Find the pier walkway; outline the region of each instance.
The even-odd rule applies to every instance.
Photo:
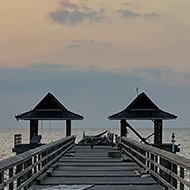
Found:
[[[33,190],[46,189],[66,189],[66,187],[71,189],[75,187],[76,189],[81,187],[91,190],[132,190],[161,190],[162,188],[148,175],[142,175],[138,172],[139,166],[134,162],[122,162],[120,157],[116,158],[108,157],[108,152],[115,151],[116,148],[108,146],[95,146],[93,150],[91,150],[90,146],[84,146],[76,145],[67,153],[60,158],[54,165],[55,167],[52,172],[49,172],[46,178],[30,188]]]

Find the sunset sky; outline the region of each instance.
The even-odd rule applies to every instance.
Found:
[[[108,116],[125,108],[136,96],[135,88],[139,86],[139,92],[144,92],[162,109],[178,116],[178,120],[166,122],[169,127],[190,127],[189,121],[190,107],[190,11],[190,0],[169,0],[165,1],[137,0],[129,1],[123,0],[28,0],[0,0],[0,127],[12,127],[27,126],[28,123],[15,120],[14,116],[32,109],[49,91],[53,94],[69,109],[84,116],[86,120],[73,123],[77,127],[99,127],[106,128],[119,126],[119,122],[107,121]]]

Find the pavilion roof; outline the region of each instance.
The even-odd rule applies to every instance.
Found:
[[[50,93],[48,93],[31,111],[26,112],[19,115],[15,116],[17,120],[80,120],[84,119],[83,116],[79,115],[68,110]]]
[[[159,109],[157,105],[143,92],[134,99],[128,106],[128,107],[121,111],[108,117],[108,119],[113,120],[154,120],[161,120],[176,119],[177,117],[177,116],[161,110],[162,109]]]

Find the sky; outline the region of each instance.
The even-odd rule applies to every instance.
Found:
[[[139,87],[139,93],[144,92],[152,99],[155,104],[163,110],[179,116],[177,120],[165,122],[164,127],[189,127],[190,99],[190,25],[190,0],[171,0],[163,1],[141,0],[104,0],[32,0],[24,1],[0,0],[0,7],[0,128],[29,127],[29,122],[15,120],[15,115],[31,110],[50,91],[68,109],[85,117],[84,121],[74,121],[72,126],[83,128],[108,128],[119,127],[119,121],[109,121],[107,117],[126,108],[137,95],[136,88]],[[152,123],[148,121],[134,123],[134,127],[152,127]],[[60,123],[52,122],[53,127],[65,126],[64,122]]]

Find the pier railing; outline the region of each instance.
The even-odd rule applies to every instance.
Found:
[[[74,145],[75,137],[76,136],[71,136],[64,138],[46,145],[44,145],[34,149],[32,149],[23,153],[7,159],[0,161],[0,190],[7,189],[11,190],[16,189],[20,190],[21,189],[28,189],[33,183],[38,176],[44,172]]]
[[[146,172],[150,174],[167,189],[176,190],[180,189],[178,190],[190,189],[190,159],[185,158],[181,156],[165,151],[149,145],[146,145],[125,137],[122,137],[121,142],[122,151],[127,155],[137,162],[138,164],[144,168]]]

